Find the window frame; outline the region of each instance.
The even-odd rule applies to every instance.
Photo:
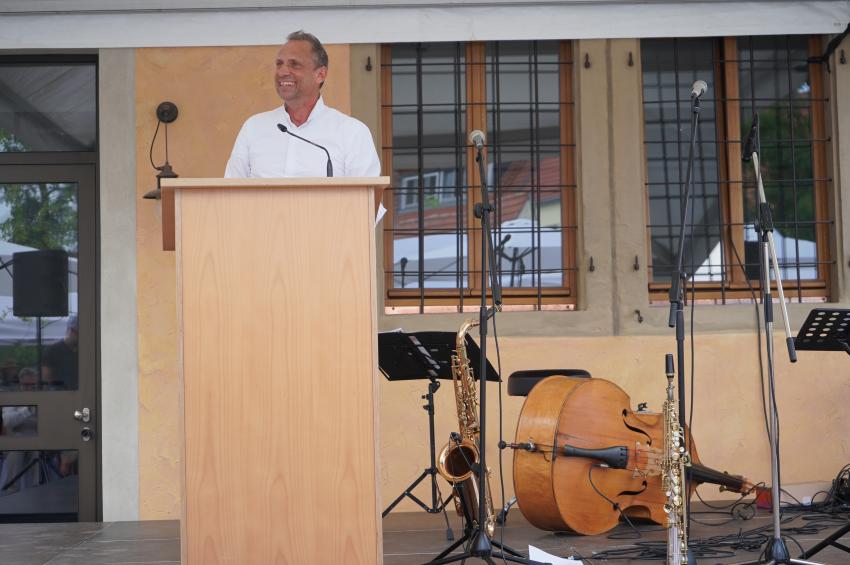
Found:
[[[502,287],[503,303],[510,306],[529,306],[536,310],[555,308],[574,309],[576,305],[577,269],[576,154],[574,75],[573,43],[559,40],[559,114],[561,226],[561,257],[565,283],[560,287]],[[466,288],[394,288],[393,221],[396,193],[391,189],[384,192],[387,211],[383,231],[384,307],[405,310],[416,306],[421,314],[435,306],[434,311],[465,311],[478,308],[480,299],[481,231],[472,206],[467,204],[464,212],[467,237],[466,268],[462,271],[467,279]],[[487,63],[485,42],[467,42],[461,44],[464,49],[466,72],[465,83],[466,131],[480,130],[488,133],[488,109],[492,102],[487,102]],[[391,45],[381,45],[381,69],[380,82],[382,175],[393,176],[393,129]],[[480,176],[475,161],[475,149],[468,145],[464,150],[467,164],[465,173],[466,203],[479,202]],[[540,186],[533,192],[539,197]],[[491,159],[487,150],[484,158]]]
[[[758,279],[746,279],[732,249],[733,244],[743,258],[745,224],[743,199],[744,181],[744,169],[741,159],[741,102],[747,100],[740,96],[738,41],[742,36],[729,36],[714,39],[714,82],[724,90],[715,94],[716,117],[715,121],[719,176],[718,183],[722,231],[720,237],[724,272],[722,281],[704,281],[693,283],[697,300],[722,302],[752,299],[751,288],[758,292],[761,286]],[[823,65],[811,60],[822,53],[822,36],[810,35],[807,40],[808,70],[811,89],[811,138],[813,187],[818,278],[814,279],[782,279],[786,296],[799,302],[815,299],[832,300],[834,289],[833,279],[834,263],[830,241],[830,230],[834,228],[834,221],[830,215],[829,190],[832,180],[828,163],[831,138],[828,134],[828,110],[832,101],[826,93]],[[653,262],[651,240],[652,223],[649,214],[649,178],[644,111],[643,90],[641,86],[641,143],[643,150],[644,182],[644,195],[647,214],[645,230],[647,243],[648,289],[650,302],[663,302],[669,299],[670,282],[652,282]],[[786,264],[783,270],[793,268],[793,264]],[[770,287],[776,288],[775,281]]]

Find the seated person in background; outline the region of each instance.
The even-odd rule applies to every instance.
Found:
[[[32,406],[2,406],[2,423],[3,435],[22,436],[35,436],[37,433],[37,418],[36,407]],[[20,373],[18,377],[20,391],[38,390],[38,374],[36,370],[30,367],[21,369]]]
[[[68,318],[65,338],[48,346],[45,351],[42,362],[42,377],[43,383],[51,388],[63,390],[78,390],[78,315],[73,315]]]
[[[15,359],[11,357],[7,357],[0,368],[0,391],[13,391],[17,389],[17,377],[19,370]]]
[[[6,451],[0,467],[0,496],[8,495],[23,489],[38,485],[40,469],[38,463],[32,464],[39,456],[39,451]],[[13,436],[35,436],[37,432],[37,408],[30,406],[3,406],[0,412],[2,419],[2,435]],[[35,390],[39,388],[38,372],[32,368],[23,368],[18,376],[20,391]],[[22,475],[18,476],[23,470],[27,470]]]

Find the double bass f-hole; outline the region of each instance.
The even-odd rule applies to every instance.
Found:
[[[630,412],[626,409],[622,409],[622,415],[623,423],[626,428],[634,432],[641,434],[647,438],[647,445],[652,446],[652,438],[647,432],[640,428],[630,425],[626,420]]]
[[[620,492],[617,496],[636,496],[642,494],[648,488],[648,483],[645,479],[641,484],[642,488],[639,490],[624,490]]]

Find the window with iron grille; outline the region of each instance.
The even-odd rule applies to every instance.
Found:
[[[830,179],[827,162],[830,140],[826,133],[827,96],[823,84],[823,66],[808,60],[821,52],[820,38],[804,36],[766,36],[716,39],[654,39],[642,41],[644,136],[649,223],[647,235],[651,250],[650,299],[665,301],[676,259],[691,119],[690,87],[697,78],[708,82],[708,92],[702,98],[694,165],[691,209],[688,220],[691,238],[686,241],[683,265],[700,298],[724,302],[750,298],[749,285],[759,287],[759,244],[754,222],[757,210],[757,188],[752,163],[741,163],[742,139],[746,140],[755,112],[760,116],[761,170],[766,197],[773,211],[775,246],[786,295],[796,301],[823,300],[829,296],[830,267],[829,244],[833,226],[826,201]]]
[[[474,151],[467,141],[468,132],[478,129],[486,132],[487,185],[494,208],[495,239],[505,303],[539,309],[572,307],[575,303],[575,190],[571,45],[563,41],[401,44],[382,48],[382,136],[384,172],[393,178],[385,199],[389,210],[385,230],[386,306],[392,311],[438,309],[459,310],[477,308],[480,295],[480,222],[473,214],[474,204],[480,201],[480,179]]]

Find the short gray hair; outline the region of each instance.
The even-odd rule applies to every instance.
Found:
[[[287,41],[308,41],[311,45],[314,61],[316,67],[328,67],[329,65],[328,55],[321,41],[315,36],[302,30],[298,30],[298,31],[291,33],[287,36]]]

